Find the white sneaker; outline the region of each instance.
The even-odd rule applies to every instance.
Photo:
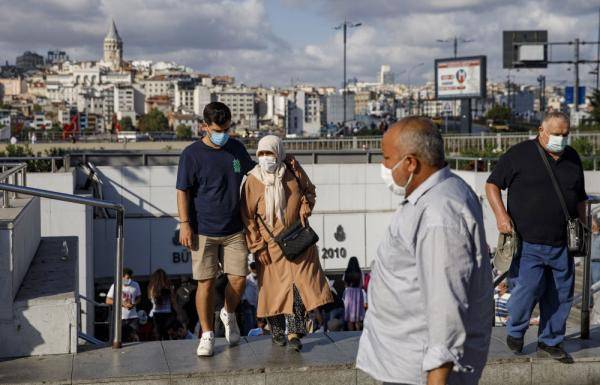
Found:
[[[225,308],[222,308],[220,314],[220,318],[225,328],[225,338],[229,345],[237,345],[240,340],[240,332],[235,315],[235,313],[230,313],[232,314],[226,312]]]
[[[214,347],[215,341],[214,337],[213,337],[209,335],[203,335],[200,340],[199,345],[197,349],[197,356],[209,357],[214,355]]]

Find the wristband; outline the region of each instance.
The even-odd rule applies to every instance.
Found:
[[[185,220],[187,221],[181,221],[178,223],[182,224],[184,223],[188,223],[192,222],[189,220]]]

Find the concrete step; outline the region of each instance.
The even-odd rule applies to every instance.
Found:
[[[52,354],[75,353],[77,348],[77,319],[78,315],[77,296],[77,237],[49,237],[42,239],[12,305],[12,319],[0,323],[0,357],[11,357]]]
[[[0,362],[0,383],[21,384],[121,384],[187,384],[304,385],[323,384],[346,385],[373,385],[381,383],[354,367],[360,336],[358,332],[312,334],[304,338],[304,348],[300,354],[272,344],[269,337],[243,338],[239,346],[229,347],[223,339],[217,339],[214,358],[198,358],[195,354],[197,340],[150,342],[129,344],[119,350],[104,348],[76,354],[23,358]],[[600,326],[592,328],[592,340],[580,341],[576,335],[570,335],[565,342],[565,348],[574,356],[575,364],[565,365],[536,354],[536,330],[531,330],[527,333],[524,354],[518,356],[511,353],[505,345],[506,332],[504,328],[494,328],[487,364],[480,382],[481,385],[531,385],[535,384],[556,385],[572,384],[587,385],[600,383]]]

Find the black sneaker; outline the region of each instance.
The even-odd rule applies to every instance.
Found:
[[[551,358],[563,363],[570,364],[574,362],[573,358],[564,349],[561,344],[554,346],[550,346],[538,341],[538,352],[542,352]]]
[[[298,352],[300,352],[303,346],[299,338],[295,337],[292,337],[288,342],[288,347]]]
[[[283,335],[277,335],[279,336],[274,335],[273,334],[272,339],[273,344],[280,346],[285,346],[287,341],[286,337]]]
[[[518,338],[507,335],[507,340],[506,338],[507,345],[512,352],[517,353],[521,353],[523,349],[524,342],[524,338]]]

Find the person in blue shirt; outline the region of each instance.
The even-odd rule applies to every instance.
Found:
[[[225,327],[225,338],[231,346],[237,344],[240,339],[240,333],[234,313],[245,287],[245,280],[248,273],[247,260],[248,252],[240,214],[240,190],[244,176],[256,166],[242,143],[229,137],[228,132],[231,122],[231,111],[224,103],[212,102],[206,106],[203,113],[205,136],[184,149],[180,158],[176,185],[178,208],[180,223],[180,243],[192,251],[192,264],[193,278],[198,281],[198,289],[196,295],[196,306],[203,332],[197,351],[197,356],[212,356],[214,348],[214,290],[215,280],[220,270],[219,261],[229,282],[225,292],[225,305],[219,316]]]

